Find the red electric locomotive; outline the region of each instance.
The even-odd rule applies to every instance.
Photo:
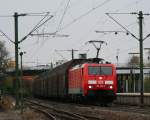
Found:
[[[69,87],[69,94],[70,94],[75,97],[85,97],[91,99],[89,98],[94,98],[99,101],[105,103],[112,102],[116,96],[117,89],[116,74],[116,70],[114,65],[112,64],[107,64],[89,63],[85,63],[83,64],[77,65],[69,69],[69,77],[68,81]]]
[[[33,83],[33,94],[34,96],[60,99],[71,99],[75,101],[84,100],[96,100],[102,103],[109,103],[113,101],[115,99],[116,95],[117,88],[116,75],[116,70],[114,65],[105,63],[104,64],[99,62],[102,59],[76,59],[69,61],[51,70],[44,73],[35,79]]]

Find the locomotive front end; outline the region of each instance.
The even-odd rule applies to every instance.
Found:
[[[115,66],[111,64],[88,64],[85,66],[84,89],[85,91],[84,92],[85,96],[92,96],[98,98],[96,97],[101,97],[105,98],[114,99],[116,95],[117,88],[116,77],[116,73]]]

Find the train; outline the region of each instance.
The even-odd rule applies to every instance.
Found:
[[[105,63],[102,62],[102,59],[98,58],[93,58],[95,59],[74,59],[69,61],[50,70],[41,74],[33,80],[33,85],[32,90],[34,97],[51,98],[62,99],[74,101],[97,101],[104,104],[111,103],[112,103],[115,98],[116,100],[117,87],[116,72],[116,68],[114,64],[111,64],[107,62]]]

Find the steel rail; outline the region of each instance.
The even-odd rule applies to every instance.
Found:
[[[30,108],[35,110],[41,112],[47,116],[49,116],[47,117],[53,120],[57,120],[57,118],[52,114],[45,110],[37,108],[34,106],[35,107],[31,106],[30,107]]]
[[[55,109],[55,108],[38,103],[40,102],[35,102],[34,100],[34,102],[30,100],[29,102],[29,100],[25,100],[25,101],[30,103],[30,104],[42,107],[43,108],[39,108],[41,109],[46,108],[47,110],[45,111],[49,111],[47,112],[52,114],[50,115],[57,116],[58,116],[62,118],[62,117],[67,119],[78,120],[89,120],[87,118],[82,115],[73,113],[67,111]],[[50,111],[51,110],[53,111]]]

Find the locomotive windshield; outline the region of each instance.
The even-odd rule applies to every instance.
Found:
[[[90,66],[89,65],[88,70],[89,75],[112,75],[112,67],[108,66]]]

